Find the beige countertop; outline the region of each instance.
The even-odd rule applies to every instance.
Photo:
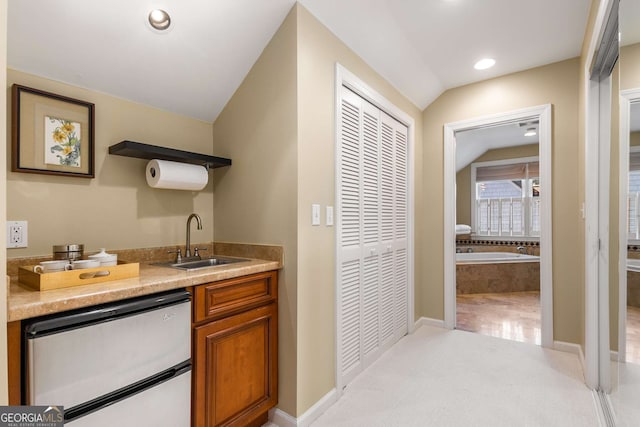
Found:
[[[267,260],[254,258],[246,261],[201,269],[196,271],[186,271],[153,265],[148,262],[140,262],[140,272],[139,277],[104,282],[45,291],[41,292],[33,290],[19,283],[17,277],[12,276],[8,296],[8,322],[15,321],[108,302],[166,291],[257,273],[274,270],[282,268],[282,260]]]

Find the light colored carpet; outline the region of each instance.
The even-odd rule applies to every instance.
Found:
[[[349,385],[340,399],[313,423],[312,427],[350,427],[469,426],[540,426],[585,427],[598,425],[598,418],[592,393],[584,384],[582,371],[576,355],[541,348],[537,346],[461,331],[423,326],[413,334],[405,337]]]

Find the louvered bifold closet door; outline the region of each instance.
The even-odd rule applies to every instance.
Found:
[[[338,304],[337,311],[338,333],[338,365],[340,382],[343,386],[407,332],[407,207],[407,131],[405,127],[348,89],[342,87],[338,128],[337,193],[337,258]]]
[[[393,331],[391,340],[395,342],[407,333],[408,329],[408,131],[406,126],[385,113],[381,111],[382,133],[382,207],[382,243],[384,254],[393,259],[393,279],[390,284],[391,288],[382,292],[393,293],[393,320],[389,319],[388,329]]]

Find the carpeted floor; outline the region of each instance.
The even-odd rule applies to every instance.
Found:
[[[535,345],[505,340],[462,331],[423,326],[413,334],[405,337],[349,385],[340,399],[313,423],[311,427],[376,427],[436,426],[441,427],[504,426],[585,427],[598,425],[598,418],[592,393],[584,384],[580,363],[576,355],[545,349]]]

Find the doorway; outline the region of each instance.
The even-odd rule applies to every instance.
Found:
[[[456,328],[485,335],[540,345],[541,337],[540,314],[540,265],[539,261],[540,201],[541,189],[540,185],[538,119],[501,124],[456,132]]]
[[[620,123],[619,204],[620,243],[619,252],[619,308],[618,361],[640,364],[640,252],[638,248],[640,241],[639,217],[640,191],[640,88],[621,91],[620,102]]]
[[[537,236],[539,252],[539,289],[540,344],[546,347],[553,347],[552,288],[551,201],[551,105],[547,104],[448,124],[444,128],[444,155],[445,189],[444,220],[445,306],[445,326],[452,329],[457,327],[456,244],[457,240],[456,225],[460,225],[457,219],[456,174],[456,154],[460,137],[464,137],[464,132],[493,128],[505,125],[537,122],[537,130],[539,138],[539,168],[537,185],[544,190],[539,192],[538,206],[539,236]],[[510,236],[506,239],[522,243],[516,247],[519,251],[532,253],[531,246],[536,239],[527,240],[521,235],[517,240]],[[505,240],[505,236],[491,235],[495,232],[491,230],[482,243],[493,240],[499,243]],[[474,218],[474,227],[479,227]],[[509,206],[512,212],[515,206]]]

